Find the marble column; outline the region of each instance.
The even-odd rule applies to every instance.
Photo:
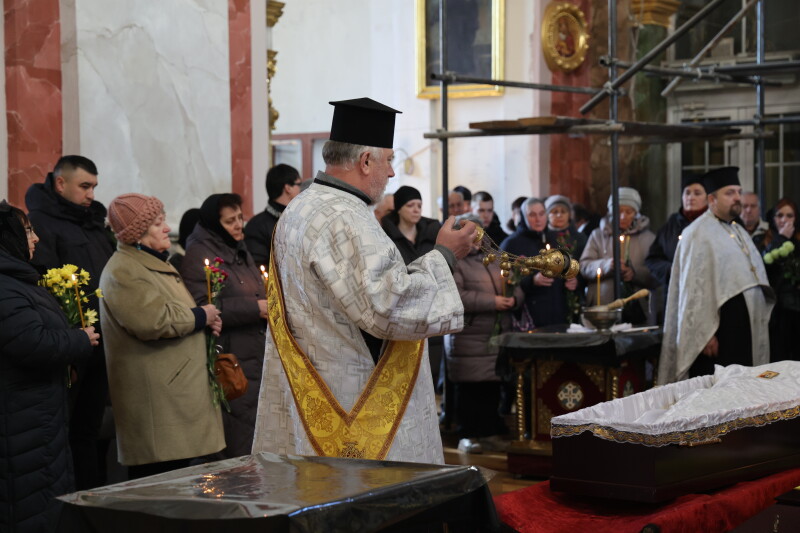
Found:
[[[229,0],[230,84],[230,115],[232,179],[232,190],[243,197],[243,209],[246,219],[253,216],[253,141],[252,112],[253,111],[251,73],[252,60],[251,45],[251,25],[250,0]]]
[[[97,163],[101,176],[96,198],[107,204],[113,197],[126,192],[139,192],[157,196],[165,203],[169,224],[176,224],[183,212],[199,205],[210,193],[230,191],[232,186],[231,71],[229,61],[229,0],[138,0],[134,2],[108,2],[104,0],[62,0],[64,87],[64,150],[88,156]]]
[[[8,134],[8,201],[14,205],[24,208],[24,195],[30,185],[42,181],[61,154],[62,144],[62,114],[59,6],[58,0],[4,0],[5,77],[6,115]]]
[[[631,164],[633,179],[631,185],[638,189],[647,205],[647,215],[650,217],[653,231],[657,230],[668,218],[666,198],[671,196],[672,191],[667,191],[667,177],[666,144],[643,144],[636,147]],[[675,13],[680,5],[679,0],[647,0],[642,2],[635,2],[631,4],[632,13],[639,21],[636,55],[637,60],[646,54],[668,36],[671,15]],[[637,121],[645,122],[666,123],[667,102],[660,94],[669,79],[639,73],[634,77],[633,110]],[[650,64],[657,65],[665,58],[663,53]]]

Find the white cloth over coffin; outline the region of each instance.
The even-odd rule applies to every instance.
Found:
[[[551,421],[552,425],[578,426],[593,425],[626,432],[654,435],[705,428],[732,421],[791,409],[800,405],[800,361],[782,361],[757,367],[747,367],[739,365],[716,366],[714,375],[702,376],[656,388],[624,398],[602,403],[571,413],[555,417]],[[767,371],[779,372],[778,376],[771,379],[757,377]]]
[[[692,364],[718,329],[719,325],[719,308],[737,294],[743,293],[749,314],[752,343],[753,366],[769,362],[769,339],[768,324],[771,310],[774,305],[774,294],[769,285],[763,261],[751,238],[740,224],[724,224],[708,210],[685,229],[677,247],[671,273],[658,375],[660,383],[667,383],[686,378]],[[748,254],[742,250],[743,244]]]
[[[277,261],[286,307],[288,325],[300,348],[304,351],[343,409],[350,410],[366,384],[375,365],[360,330],[382,339],[415,340],[460,331],[463,326],[463,306],[447,261],[436,249],[406,266],[397,248],[387,236],[366,204],[352,193],[315,183],[290,203],[277,224],[272,257]],[[282,454],[316,455],[301,423],[278,353],[268,331],[253,447],[252,451]],[[426,345],[415,388],[386,460],[443,464],[443,454],[434,392]]]

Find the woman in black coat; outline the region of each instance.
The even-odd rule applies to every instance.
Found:
[[[223,411],[226,448],[220,453],[225,457],[237,457],[251,453],[263,363],[267,312],[266,297],[262,274],[244,243],[244,226],[240,197],[236,194],[213,194],[201,205],[199,222],[187,240],[186,253],[181,264],[180,273],[187,287],[199,306],[207,303],[207,288],[204,267],[204,258],[213,263],[215,257],[223,258],[224,264],[220,266],[229,276],[218,298],[217,305],[221,313],[223,325],[218,342],[224,352],[235,353],[248,381],[248,390],[244,395],[230,402],[231,413]]]
[[[399,250],[406,264],[410,263],[429,252],[434,248],[441,224],[436,220],[421,216],[422,205],[421,194],[417,189],[409,186],[402,186],[394,193],[394,209],[382,219],[381,223],[384,230]]]
[[[525,329],[536,328],[557,324],[565,324],[567,320],[567,304],[564,280],[548,278],[539,272],[534,270],[534,274],[521,278],[520,285],[525,295],[524,310],[528,316],[523,315],[521,322],[525,325]],[[558,246],[553,234],[547,230],[547,217],[544,202],[536,198],[528,198],[522,205],[522,218],[515,232],[501,244],[501,250],[512,254],[530,257],[537,256],[549,243],[551,247]],[[570,290],[574,290],[577,283],[574,279],[569,281],[571,286]],[[533,324],[525,324],[529,317]]]
[[[0,205],[0,301],[0,437],[0,532],[45,532],[55,530],[61,506],[55,497],[75,490],[67,432],[67,379],[68,365],[87,361],[99,339],[93,328],[70,329],[65,316],[54,299],[45,288],[36,285],[40,277],[30,262],[38,238],[24,213],[3,201]]]

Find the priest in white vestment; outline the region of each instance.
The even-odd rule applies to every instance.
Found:
[[[322,151],[327,171],[318,173],[313,184],[288,204],[277,225],[272,246],[272,270],[279,279],[270,279],[273,295],[278,287],[283,294],[270,300],[270,315],[253,448],[256,452],[367,458],[442,464],[443,456],[433,384],[424,338],[460,331],[463,326],[463,307],[451,270],[457,258],[465,257],[477,233],[473,223],[455,230],[452,217],[442,227],[434,250],[406,266],[400,253],[373,216],[370,205],[381,199],[388,179],[394,175],[391,165],[395,110],[364,98],[332,103],[335,107],[331,136]],[[388,361],[404,350],[410,363]],[[387,366],[373,376],[376,363]],[[406,384],[401,376],[408,371]]]
[[[663,384],[696,376],[714,373],[714,365],[739,364],[749,366],[769,363],[769,339],[768,322],[774,302],[774,295],[768,281],[763,261],[751,238],[738,217],[741,212],[741,188],[736,167],[725,167],[708,172],[702,181],[708,194],[709,209],[682,231],[671,273],[658,378],[658,383]]]

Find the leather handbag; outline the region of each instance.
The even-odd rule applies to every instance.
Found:
[[[235,355],[231,353],[222,353],[217,355],[217,358],[214,364],[215,375],[225,394],[226,399],[229,401],[233,400],[245,394],[248,388],[248,381]]]

